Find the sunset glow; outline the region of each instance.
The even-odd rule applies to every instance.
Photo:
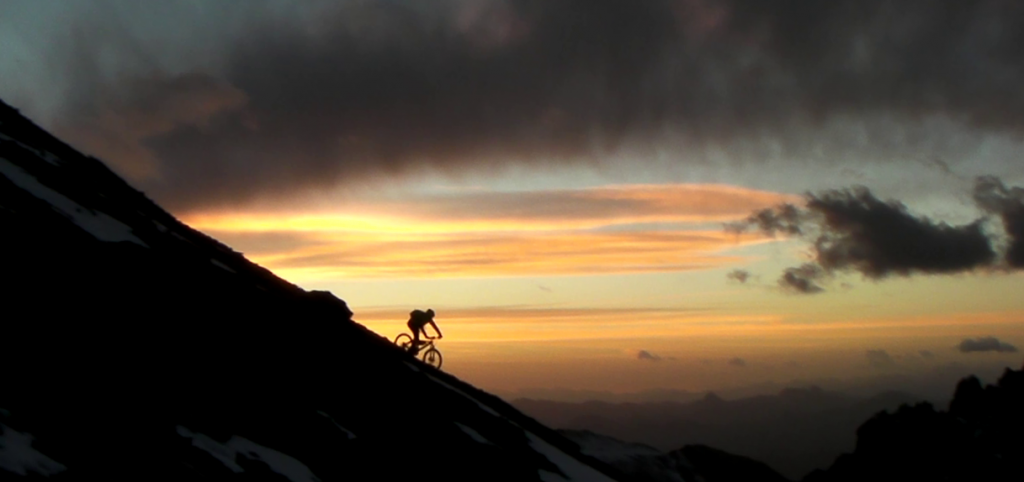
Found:
[[[339,213],[289,214],[254,212],[187,215],[185,221],[220,238],[244,240],[244,249],[252,260],[300,284],[341,278],[478,277],[544,275],[585,275],[685,271],[737,263],[743,259],[727,251],[767,241],[755,234],[729,234],[721,228],[722,223],[741,217],[753,209],[763,209],[796,197],[716,185],[636,185],[571,191],[478,194],[442,194],[407,203],[362,204]]]
[[[361,232],[405,234],[428,233],[524,231],[545,231],[594,228],[645,223],[719,223],[744,217],[754,210],[799,200],[799,196],[720,185],[666,184],[595,187],[590,189],[511,192],[457,192],[415,195],[410,199],[399,201],[384,199],[373,202],[337,201],[335,205],[278,207],[265,207],[257,211],[213,212],[191,212],[182,219],[200,229],[223,232]]]
[[[300,285],[348,293],[358,321],[389,339],[404,330],[409,310],[427,305],[437,309],[451,368],[505,391],[545,384],[544,364],[561,373],[559,383],[607,390],[607,380],[592,375],[592,367],[647,381],[650,359],[659,363],[656,372],[704,370],[738,382],[754,372],[739,372],[726,361],[740,357],[764,380],[824,376],[846,363],[852,375],[871,376],[873,368],[864,360],[865,347],[877,347],[909,370],[923,369],[937,360],[949,360],[957,341],[980,331],[1004,339],[1014,339],[1024,316],[1024,304],[1012,297],[1013,276],[983,275],[970,297],[956,280],[889,281],[901,287],[901,298],[885,301],[885,285],[838,273],[826,283],[846,294],[814,297],[788,294],[784,287],[760,278],[728,279],[725,275],[741,266],[771,270],[802,262],[810,255],[790,236],[732,232],[724,228],[756,211],[802,200],[802,196],[714,184],[636,184],[578,189],[522,192],[436,189],[400,202],[387,195],[302,206],[257,204],[248,209],[188,213],[184,220],[245,253],[251,260]],[[659,382],[666,387],[715,386],[713,375]],[[832,352],[838,358],[827,363],[813,360]],[[503,369],[521,372],[514,378],[497,376]],[[642,388],[620,382],[618,390]],[[403,306],[398,299],[420,300]],[[936,353],[923,359],[918,352]]]
[[[444,334],[445,370],[484,389],[507,394],[520,390],[586,388],[609,393],[670,389],[698,391],[735,386],[767,394],[789,385],[835,387],[867,380],[878,390],[901,390],[913,379],[944,386],[969,373],[990,374],[1020,362],[1024,339],[1024,169],[1024,116],[1018,6],[1013,2],[811,2],[658,2],[380,1],[304,2],[257,0],[245,10],[230,2],[112,2],[9,2],[0,23],[0,98],[74,148],[97,159],[175,217],[305,290],[328,290],[348,304],[357,321],[390,341],[405,329],[410,310],[433,308]],[[982,349],[960,349],[961,343],[991,339]]]

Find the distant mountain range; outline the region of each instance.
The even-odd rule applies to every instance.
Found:
[[[765,462],[789,478],[798,479],[812,470],[827,467],[839,454],[853,450],[855,445],[855,431],[860,424],[879,411],[896,409],[902,404],[919,402],[920,398],[911,394],[899,392],[886,392],[867,399],[811,387],[804,389],[790,388],[773,395],[756,396],[734,400],[724,400],[711,392],[693,402],[627,403],[591,402],[571,403],[524,399],[512,400],[513,405],[551,427],[573,430],[587,430],[623,440],[650,445],[664,452],[695,444],[706,445]]]
[[[802,478],[802,482],[827,482],[948,480],[1015,481],[1024,480],[1024,392],[1024,370],[1006,369],[997,383],[983,387],[976,377],[965,378],[957,386],[947,411],[937,410],[929,403],[904,404],[894,411],[881,411],[870,417],[855,430],[856,441],[851,453],[840,454],[823,469],[815,469]],[[705,482],[781,482],[788,479],[762,462],[703,445],[690,444],[671,450],[663,450],[644,444],[626,442],[587,430],[562,430],[563,434],[579,444],[583,452],[607,463],[623,473],[622,479],[637,482],[686,482],[698,480]],[[816,390],[801,391],[787,390],[775,397],[761,397],[757,400],[741,400],[731,404],[713,396],[684,408],[674,407],[676,416],[683,412],[705,421],[726,415],[754,423],[769,414],[800,407],[804,410],[845,404],[842,397]],[[788,451],[793,440],[777,438],[778,448]],[[887,397],[857,402],[858,407],[869,406]],[[667,423],[662,430],[668,435],[678,426]],[[741,413],[752,408],[760,414]],[[782,423],[794,423],[789,417]]]
[[[548,387],[544,388],[537,387],[493,392],[507,400],[528,399],[578,403],[594,401],[613,403],[653,403],[670,402],[685,403],[699,400],[711,392],[726,400],[731,400],[777,394],[787,388],[807,389],[817,387],[833,393],[840,393],[852,398],[867,399],[884,392],[902,392],[912,394],[930,402],[945,405],[952,396],[951,388],[961,379],[967,376],[974,375],[986,380],[996,380],[1005,367],[1005,363],[990,359],[970,359],[944,357],[929,368],[911,373],[880,371],[868,375],[826,378],[796,379],[785,381],[766,381],[750,384],[725,386],[697,391],[668,388],[655,388],[629,392],[619,392]]]

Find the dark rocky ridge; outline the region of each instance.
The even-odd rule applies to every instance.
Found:
[[[56,479],[274,479],[283,480],[279,464],[249,452],[214,458],[210,440],[222,448],[257,443],[299,461],[319,480],[407,480],[421,475],[437,480],[606,480],[616,471],[580,453],[576,445],[491,395],[418,362],[357,323],[345,303],[328,293],[305,291],[272,275],[222,244],[182,224],[95,159],[81,155],[0,102],[0,288],[2,307],[0,330],[0,443],[0,479],[49,473]],[[12,440],[32,434],[31,450],[57,463],[50,470],[12,465]]]
[[[948,411],[938,411],[930,404],[905,405],[893,413],[881,412],[866,422],[857,430],[857,445],[853,453],[841,455],[829,469],[816,471],[804,478],[804,482],[828,482],[938,480],[1024,481],[1024,369],[1017,371],[1007,368],[996,384],[983,387],[976,377],[965,378],[958,385]]]

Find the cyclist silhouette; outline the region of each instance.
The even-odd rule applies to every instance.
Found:
[[[419,310],[415,310],[410,313],[410,318],[407,324],[413,335],[413,342],[409,350],[415,357],[421,346],[424,342],[419,341],[421,332],[425,338],[431,338],[425,330],[425,326],[429,324],[437,334],[438,339],[443,338],[443,336],[433,319],[435,314],[431,308],[425,311]]]

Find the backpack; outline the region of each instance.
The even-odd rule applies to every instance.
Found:
[[[429,319],[426,312],[418,309],[410,312],[410,319],[409,324],[413,326],[421,327],[427,324]]]

